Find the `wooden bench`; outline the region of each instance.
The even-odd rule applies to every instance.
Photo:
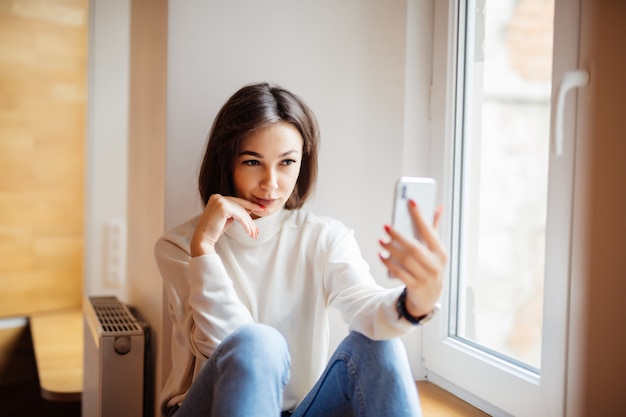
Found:
[[[80,401],[83,387],[83,315],[81,307],[71,309],[32,314],[29,319],[42,397],[52,401]]]

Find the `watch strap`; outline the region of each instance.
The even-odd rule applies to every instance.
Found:
[[[438,309],[437,306],[429,313],[421,316],[414,316],[409,313],[406,307],[407,288],[405,287],[399,297],[396,303],[396,308],[398,312],[398,319],[405,319],[414,325],[422,324],[422,325],[429,321]]]

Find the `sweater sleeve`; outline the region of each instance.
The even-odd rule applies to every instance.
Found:
[[[357,331],[374,340],[382,340],[400,336],[409,333],[415,326],[403,319],[399,319],[396,304],[403,287],[387,289],[376,283],[369,270],[369,266],[362,257],[352,230],[344,228],[329,242],[324,277],[324,284],[330,305],[338,309],[351,330]]]
[[[250,313],[241,302],[235,292],[232,281],[228,275],[218,255],[214,254],[191,258],[189,265],[189,282],[190,288],[189,303],[192,313],[195,326],[192,332],[192,340],[202,354],[208,357],[221,342],[225,338],[239,327],[254,322]]]
[[[209,357],[222,340],[239,327],[253,321],[249,312],[236,295],[232,281],[226,272],[218,255],[207,255],[193,258],[178,244],[163,238],[155,245],[155,255],[170,306],[171,316],[180,329],[186,329],[189,346],[195,356]]]

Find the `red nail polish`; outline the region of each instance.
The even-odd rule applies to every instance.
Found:
[[[387,233],[388,232],[390,231],[390,226],[388,225],[384,225],[384,229]]]
[[[260,205],[259,203],[259,207],[264,210],[266,207],[264,205]]]
[[[417,206],[416,202],[412,199],[411,200],[410,198],[409,203],[411,206],[411,207],[415,207]]]

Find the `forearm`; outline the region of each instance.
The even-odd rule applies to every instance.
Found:
[[[218,255],[214,254],[193,258],[189,261],[189,281],[190,291],[188,300],[195,326],[192,336],[192,340],[203,355],[209,356],[221,341],[231,333],[242,325],[254,322],[251,314],[239,299],[234,289],[232,281],[224,269]]]

